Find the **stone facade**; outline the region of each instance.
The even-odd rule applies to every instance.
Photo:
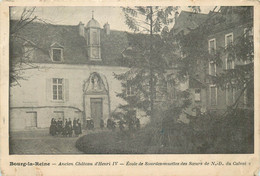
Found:
[[[217,110],[226,109],[226,107],[231,105],[231,104],[235,102],[236,98],[240,95],[240,90],[230,90],[226,89],[226,90],[217,89],[217,105],[213,105],[209,102],[211,102],[210,95],[210,87],[215,86],[210,84],[209,84],[207,89],[208,95],[209,95],[207,100],[209,109],[213,109]],[[215,33],[208,36],[208,41],[214,39],[216,43],[216,48],[222,48],[226,46],[226,42],[227,36],[232,36],[233,40],[234,43],[238,37],[243,36],[245,29],[247,28],[248,24],[237,24],[239,25],[235,26],[229,28]],[[225,71],[229,67],[227,61],[227,57],[222,57],[222,63],[224,63],[220,66],[216,66],[216,74],[218,74]],[[249,63],[244,63],[241,61],[237,61],[237,60],[232,63],[231,62],[231,67],[234,68],[238,65],[244,65]],[[242,95],[242,99],[241,97],[239,101],[241,107],[247,104],[246,99],[246,95]],[[209,72],[210,66],[207,68],[207,72]]]
[[[83,123],[85,118],[91,118],[91,100],[100,99],[102,108],[102,118],[106,122],[109,117],[110,112],[116,109],[118,105],[124,103],[122,99],[117,97],[116,93],[121,91],[121,83],[113,77],[114,72],[118,74],[125,72],[128,68],[120,67],[113,67],[81,65],[39,64],[40,68],[39,70],[32,69],[23,75],[29,79],[20,82],[20,86],[11,87],[10,92],[10,119],[11,121],[10,130],[22,129],[26,127],[37,127],[41,128],[45,127],[49,127],[51,118],[58,118],[69,119],[80,118]],[[62,79],[62,100],[53,100],[53,84],[52,82],[54,78]],[[93,79],[91,80],[93,73],[100,76],[102,83],[99,88],[94,87]],[[37,116],[35,121],[31,115]],[[29,121],[32,120],[32,125]]]

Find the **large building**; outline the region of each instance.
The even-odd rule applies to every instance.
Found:
[[[42,128],[49,127],[52,118],[61,119],[69,119],[79,118],[85,126],[86,119],[93,119],[95,127],[99,127],[101,118],[106,122],[119,106],[126,103],[123,99],[117,96],[123,89],[120,81],[115,78],[114,74],[124,73],[130,69],[124,63],[123,54],[130,48],[127,33],[122,31],[110,30],[110,26],[107,22],[102,29],[99,22],[93,18],[85,25],[81,21],[77,26],[59,25],[33,22],[28,24],[17,33],[23,38],[16,37],[16,41],[11,41],[10,50],[10,63],[22,57],[25,62],[20,66],[13,67],[9,69],[21,69],[18,76],[22,78],[17,82],[12,79],[10,89],[10,130],[21,130],[29,128]],[[175,16],[175,25],[171,31],[177,47],[180,37],[192,35],[193,31],[210,26],[210,30],[190,39],[201,41],[201,51],[206,52],[205,58],[194,61],[195,56],[192,52],[189,62],[197,68],[187,77],[188,81],[180,83],[174,81],[165,83],[168,95],[161,97],[156,88],[155,104],[167,108],[168,102],[178,102],[178,92],[184,91],[189,92],[192,105],[184,111],[182,121],[188,122],[187,115],[195,116],[199,113],[208,111],[223,112],[236,101],[240,91],[229,86],[225,89],[219,89],[212,81],[213,77],[228,70],[247,65],[253,64],[253,60],[249,62],[235,62],[225,57],[221,58],[223,64],[219,65],[209,59],[210,55],[215,54],[221,49],[234,42],[252,26],[253,22],[252,7],[247,9],[242,16],[235,7],[221,7],[220,11],[203,14],[183,11]],[[253,99],[252,90],[247,90],[239,98],[239,107],[253,107]],[[170,63],[167,71],[174,80],[179,66]],[[187,53],[183,52],[181,46],[175,48],[176,53],[174,57],[186,58]],[[143,111],[136,111],[138,118],[141,118],[141,123],[145,123],[148,118]],[[11,21],[10,29],[17,29],[18,21]],[[131,87],[128,87],[126,93],[133,94]],[[248,35],[252,36],[254,34],[249,30]],[[19,85],[12,86],[13,82]]]
[[[93,119],[95,127],[99,127],[101,118],[106,122],[110,115],[119,105],[126,103],[116,95],[122,91],[121,82],[114,78],[114,74],[124,73],[128,70],[121,61],[122,53],[128,46],[128,40],[125,32],[120,31],[110,30],[110,26],[107,22],[101,29],[99,22],[93,18],[85,25],[81,22],[76,26],[56,25],[33,22],[28,25],[18,32],[24,38],[20,40],[19,38],[13,42],[14,45],[10,47],[12,56],[17,58],[22,57],[26,62],[23,63],[23,70],[18,74],[23,78],[16,82],[20,85],[10,86],[10,130],[18,130],[30,128],[42,128],[49,127],[52,118],[61,119],[61,120],[79,118],[84,123],[86,119]],[[11,28],[15,28],[18,21],[11,21]],[[16,64],[16,68],[20,68]],[[9,59],[14,61],[14,58]],[[29,64],[28,69],[26,64]]]
[[[182,11],[178,17],[176,14],[176,21],[172,31],[176,43],[178,43],[183,36],[191,36],[191,40],[197,40],[201,43],[197,46],[193,46],[194,52],[192,53],[184,53],[180,45],[178,52],[180,57],[192,59],[188,62],[194,64],[194,69],[192,73],[188,75],[188,79],[186,89],[190,94],[192,105],[186,111],[187,114],[195,116],[198,112],[214,111],[212,112],[222,113],[226,111],[228,107],[230,107],[236,103],[241,108],[253,108],[253,104],[254,100],[253,95],[253,86],[249,86],[242,94],[242,90],[237,88],[235,84],[240,84],[242,83],[230,81],[232,83],[225,85],[221,88],[216,85],[213,80],[219,75],[223,73],[235,73],[240,70],[242,73],[246,67],[252,68],[254,60],[249,58],[254,53],[248,53],[249,56],[245,56],[245,61],[237,59],[224,51],[228,46],[241,44],[246,41],[240,40],[247,35],[253,39],[253,34],[252,30],[253,24],[253,7],[222,7],[216,12],[209,12],[208,14],[204,14]],[[243,51],[244,53],[251,50],[253,51],[253,46],[248,43],[247,48],[252,47],[246,51]],[[196,58],[198,55],[195,50],[200,51],[199,56],[200,58]],[[218,61],[210,58],[216,58],[219,56],[220,60]]]
[[[241,38],[246,36],[244,35],[249,35],[253,39],[253,7],[222,7],[220,10],[220,14],[217,14],[216,17],[212,17],[212,21],[216,20],[217,16],[225,16],[225,21],[217,23],[218,22],[213,23],[214,28],[208,33],[207,40],[207,45],[209,54],[218,54],[219,50],[244,42]],[[210,109],[220,110],[230,106],[235,103],[239,99],[238,105],[242,108],[248,108],[253,107],[253,87],[246,89],[241,97],[240,95],[242,90],[231,84],[240,84],[239,82],[235,82],[231,81],[226,87],[225,89],[220,89],[215,85],[211,81],[212,78],[208,78],[207,84],[208,82],[207,91],[209,96],[207,101]],[[207,69],[206,71],[207,75],[214,76],[224,72],[234,71],[240,69],[242,74],[244,68],[248,66],[253,65],[254,61],[249,58],[247,60],[246,55],[245,60],[234,59],[238,56],[231,56],[233,55],[228,53],[221,57],[222,64],[221,65],[209,60]],[[252,52],[254,47],[247,43],[246,47],[252,47]],[[251,49],[244,51],[245,53],[251,50]]]

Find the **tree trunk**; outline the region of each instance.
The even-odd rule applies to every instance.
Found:
[[[153,7],[150,6],[150,56],[149,61],[150,77],[150,87],[149,85],[150,89],[150,98],[151,114],[151,119],[154,119],[154,85],[153,74],[152,61],[152,57],[153,51],[152,53],[153,47],[153,41],[152,43],[153,39]]]

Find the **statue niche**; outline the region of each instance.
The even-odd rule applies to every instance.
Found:
[[[86,82],[84,87],[84,92],[87,94],[103,93],[107,94],[105,85],[103,81],[104,81],[100,75],[100,74],[94,72],[94,73],[91,74],[89,78]]]
[[[92,90],[97,91],[101,90],[101,80],[99,80],[99,79],[95,74],[91,79],[91,86]]]

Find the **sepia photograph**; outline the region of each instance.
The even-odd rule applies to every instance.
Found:
[[[9,6],[9,149],[9,155],[47,155],[152,154],[255,154],[254,100],[254,6],[35,6]]]

